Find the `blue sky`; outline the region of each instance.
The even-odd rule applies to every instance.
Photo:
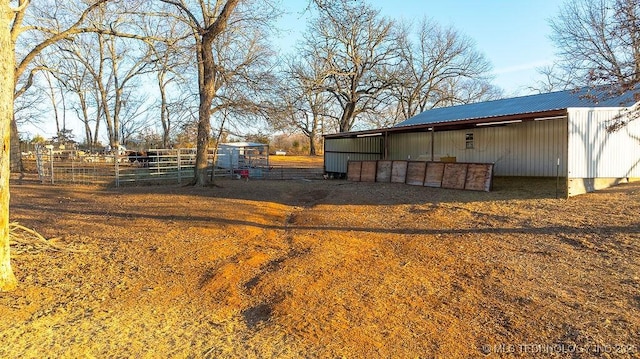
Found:
[[[493,63],[495,79],[494,83],[504,89],[507,96],[528,94],[527,86],[533,85],[538,76],[535,68],[552,63],[554,58],[554,46],[547,36],[551,34],[547,19],[556,16],[564,0],[452,0],[448,1],[436,0],[366,0],[374,6],[380,9],[383,15],[399,20],[418,21],[425,17],[430,18],[442,25],[450,25],[476,42],[477,49],[482,52]],[[296,33],[303,32],[305,19],[299,15],[308,3],[304,0],[283,0],[284,6],[294,13],[285,17],[283,22],[290,31],[286,35],[289,40],[293,39]]]
[[[554,56],[554,48],[548,37],[550,30],[547,20],[556,15],[564,0],[449,0],[365,0],[381,10],[384,15],[398,20],[419,22],[424,16],[432,19],[443,25],[450,25],[476,42],[477,49],[482,52],[492,62],[495,78],[494,83],[502,88],[507,96],[525,95],[531,93],[526,87],[534,84],[538,75],[535,68],[552,63]],[[284,16],[279,23],[283,30],[279,43],[293,44],[306,29],[306,21],[310,14],[304,12],[310,0],[281,0],[289,14]],[[48,138],[55,134],[55,124],[46,122],[33,126],[26,126],[21,129],[33,135],[39,133]],[[68,127],[74,128],[74,133],[79,141],[83,137],[81,128],[74,116],[67,116]]]

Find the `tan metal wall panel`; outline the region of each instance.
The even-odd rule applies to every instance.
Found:
[[[351,161],[372,160],[379,160],[383,151],[382,145],[383,141],[382,137],[347,138],[325,139],[325,152],[324,157],[325,171],[330,172],[343,173],[347,173],[347,163],[350,159]]]
[[[500,176],[547,176],[552,177],[556,175],[557,161],[560,157],[560,165],[559,172],[562,177],[566,174],[567,134],[567,119],[555,119],[542,121],[532,121],[495,127],[478,127],[466,130],[436,132],[434,138],[434,159],[438,160],[442,157],[456,157],[457,162],[495,163],[494,174]],[[396,134],[389,134],[389,159],[395,160],[418,159],[431,160],[431,132],[420,132],[418,133]],[[466,133],[473,133],[474,139],[474,149],[465,149],[465,137]]]
[[[640,177],[640,120],[631,121],[628,125],[613,133],[609,133],[606,128],[612,118],[620,113],[620,109],[610,108],[597,108],[591,109],[575,108],[569,110],[568,150],[569,166],[568,176],[572,178],[617,178]]]

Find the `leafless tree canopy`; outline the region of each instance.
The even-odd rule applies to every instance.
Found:
[[[502,93],[490,83],[490,73],[492,66],[480,51],[476,49],[473,40],[450,27],[445,28],[431,20],[423,19],[414,31],[410,25],[403,28],[400,44],[401,62],[400,82],[396,85],[394,93],[397,100],[397,120],[403,120],[432,108],[456,105],[496,98]]]
[[[342,0],[329,4],[323,1],[318,7],[318,16],[310,25],[305,37],[302,53],[305,57],[318,59],[322,67],[324,81],[320,85],[321,89],[331,94],[335,105],[341,110],[338,119],[339,132],[350,131],[359,115],[376,111],[381,106],[387,91],[397,82],[397,76],[393,73],[398,69],[399,56],[397,35],[394,31],[394,22],[381,16],[379,11],[365,3],[346,0]]]
[[[147,128],[150,120],[160,129],[163,146],[168,146],[186,121],[193,121],[195,112],[201,126],[199,144],[208,146],[212,133],[227,125],[237,133],[267,118],[280,124],[287,115],[274,113],[272,104],[284,86],[289,88],[289,105],[279,108],[297,109],[298,118],[289,117],[289,124],[307,136],[316,137],[320,124],[328,130],[347,131],[355,127],[389,126],[430,108],[483,100],[500,96],[501,92],[490,83],[490,65],[468,37],[424,19],[415,29],[379,15],[379,11],[364,1],[345,0],[309,1],[307,10],[315,15],[294,58],[299,68],[273,67],[274,54],[270,41],[270,28],[279,11],[275,2],[251,0],[161,0],[154,2],[131,0],[101,0],[87,4],[81,1],[57,2],[50,0],[27,5],[17,24],[24,24],[24,36],[17,36],[16,98],[20,98],[34,84],[43,83],[38,73],[44,69],[54,76],[64,91],[66,104],[84,125],[84,142],[91,148],[97,146],[99,133],[106,130],[111,148],[134,136],[137,128]],[[148,100],[135,94],[142,81],[155,84],[157,100]]]
[[[326,122],[336,122],[337,118],[331,110],[331,98],[329,93],[323,90],[324,74],[322,62],[316,58],[292,57],[286,59],[278,86],[274,89],[273,104],[274,110],[270,112],[271,125],[278,130],[300,132],[309,139],[309,155],[315,155],[319,132],[323,132]]]
[[[638,88],[640,81],[640,0],[573,0],[564,4],[559,14],[549,22],[553,31],[552,38],[556,46],[559,59],[558,69],[560,74],[553,75],[560,85],[577,87],[586,86],[594,89],[586,96],[596,102],[606,97],[614,96],[630,91],[636,92],[636,99],[640,99]],[[628,120],[621,116],[619,120],[610,126],[609,130],[616,130],[625,125]],[[636,110],[629,114],[632,119],[639,116]]]
[[[481,52],[476,49],[473,41],[452,28],[445,28],[434,22],[425,19],[415,27],[399,23],[381,16],[379,11],[365,2],[345,0],[314,2],[317,15],[310,24],[297,54],[309,68],[312,63],[315,75],[311,77],[299,71],[297,76],[307,84],[314,84],[305,91],[323,92],[329,95],[324,117],[329,127],[341,132],[355,128],[387,127],[431,108],[467,103],[496,98],[502,95],[501,90],[491,84],[491,65]],[[294,81],[299,86],[303,83]]]
[[[247,110],[254,109],[255,98],[246,92],[262,85],[260,79],[255,77],[257,68],[263,68],[267,53],[263,40],[270,21],[273,17],[274,8],[269,1],[236,0],[196,1],[160,0],[166,5],[158,12],[169,18],[174,18],[189,28],[191,47],[196,59],[199,101],[198,112],[198,126],[196,166],[194,184],[199,185],[206,185],[208,181],[206,174],[207,166],[207,153],[211,137],[211,116],[220,112],[227,114],[231,111],[240,109]]]
[[[577,86],[585,85],[596,86],[606,85],[611,87],[611,92],[620,93],[635,87],[640,81],[640,19],[640,2],[636,0],[574,0],[566,3],[557,16],[549,22],[553,31],[552,39],[555,43],[562,68],[566,71],[576,74],[568,81]]]

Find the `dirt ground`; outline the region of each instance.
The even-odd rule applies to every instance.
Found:
[[[640,182],[568,199],[555,200],[555,181],[532,179],[521,181],[496,178],[493,192],[469,192],[389,184],[336,181],[223,181],[211,188],[168,186],[109,188],[12,183],[11,220],[40,233],[51,240],[47,243],[28,237],[13,243],[13,266],[20,283],[18,291],[0,294],[0,358],[81,357],[274,358],[476,358],[481,357],[640,358]]]

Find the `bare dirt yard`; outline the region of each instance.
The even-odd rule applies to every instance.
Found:
[[[13,242],[13,268],[21,284],[16,292],[0,293],[0,358],[83,357],[278,358],[474,358],[483,357],[640,358],[640,182],[568,199],[555,199],[555,181],[532,179],[521,181],[496,178],[493,192],[469,192],[389,184],[337,181],[221,181],[218,187],[204,188],[161,186],[110,188],[12,183],[11,221],[36,230],[50,240],[46,243],[16,229],[20,239]]]

